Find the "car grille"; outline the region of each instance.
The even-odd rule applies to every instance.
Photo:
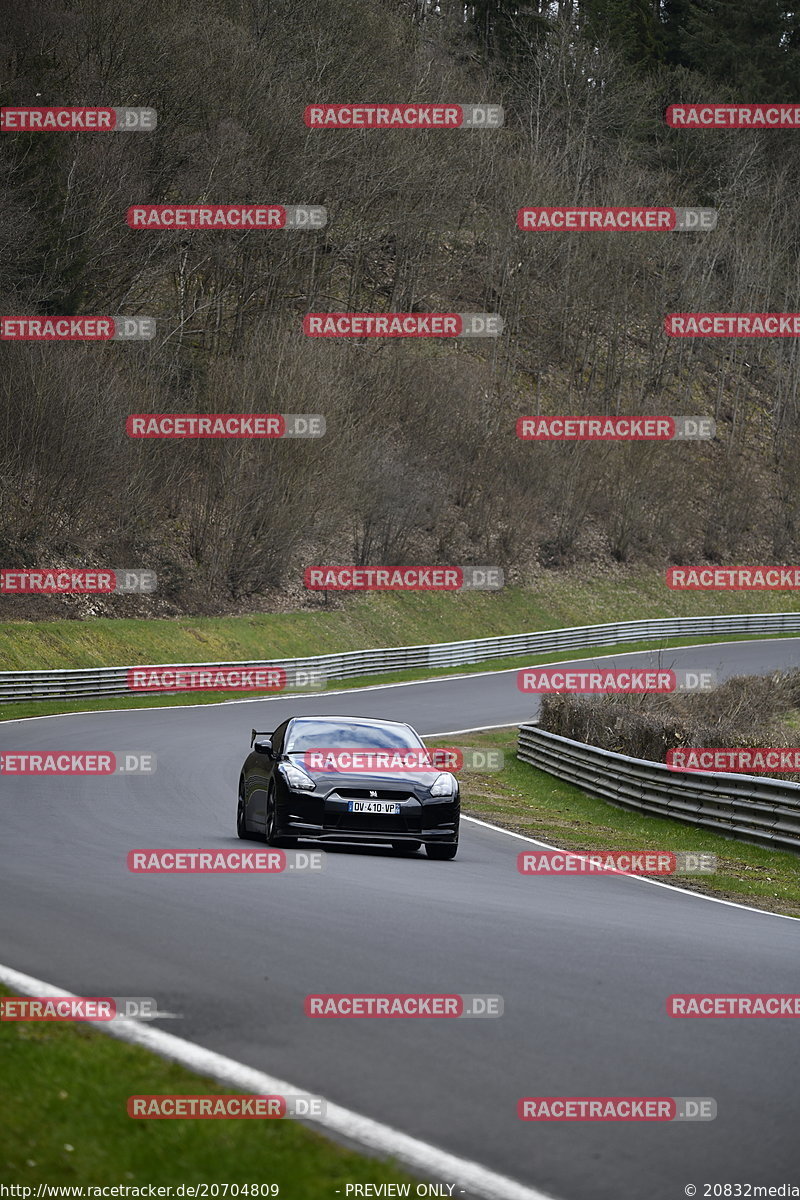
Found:
[[[326,830],[344,832],[349,831],[371,833],[375,835],[397,833],[413,833],[420,831],[422,807],[418,802],[405,806],[398,815],[347,812],[346,805],[349,800],[386,800],[403,805],[404,801],[415,799],[411,793],[383,788],[342,788],[328,796],[328,802],[339,800],[332,810],[326,804],[325,825]]]
[[[402,815],[394,816],[383,814],[368,814],[344,812],[336,822],[327,827],[341,831],[368,832],[377,836],[384,832],[389,833],[404,833],[413,831],[409,824]],[[417,828],[420,826],[417,820]]]
[[[337,788],[331,796],[336,795],[347,801],[353,799],[376,799],[402,803],[407,800],[414,798],[412,793],[383,788]]]

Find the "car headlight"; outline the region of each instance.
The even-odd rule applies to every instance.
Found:
[[[278,768],[280,772],[290,788],[294,790],[313,790],[316,785],[314,780],[304,771],[299,767],[293,763],[281,763]]]
[[[453,775],[449,773],[440,773],[434,782],[430,790],[430,795],[435,797],[446,796],[451,796],[455,794],[457,784]]]

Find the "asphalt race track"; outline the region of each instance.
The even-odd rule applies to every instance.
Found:
[[[665,1014],[665,997],[674,992],[800,992],[800,924],[621,877],[529,878],[516,873],[523,840],[465,821],[459,857],[452,863],[393,857],[388,851],[328,850],[325,871],[271,876],[131,875],[125,865],[130,848],[239,847],[234,828],[237,778],[252,726],[271,731],[291,711],[370,715],[407,720],[427,735],[530,719],[536,699],[519,693],[514,671],[332,694],[222,705],[93,713],[0,724],[0,750],[105,750],[155,753],[156,774],[102,778],[1,778],[0,962],[81,995],[151,996],[180,1019],[161,1021],[162,1028],[565,1200],[676,1200],[691,1183],[702,1198],[705,1183],[800,1184],[800,1020],[673,1020]],[[506,1014],[498,1020],[309,1020],[302,1003],[307,992],[418,992],[501,993]],[[699,1123],[523,1123],[516,1117],[517,1100],[524,1095],[714,1096],[718,1119]],[[800,639],[742,642],[616,656],[613,663],[714,668],[726,675],[800,666]]]

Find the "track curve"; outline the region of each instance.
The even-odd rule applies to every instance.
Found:
[[[534,699],[516,690],[516,670],[335,693],[210,706],[89,713],[0,724],[0,750],[133,750],[157,754],[156,774],[98,779],[2,778],[0,961],[82,995],[154,995],[162,1009],[183,1015],[164,1028],[566,1200],[673,1199],[689,1184],[712,1182],[800,1183],[796,1116],[800,1095],[796,1053],[798,1025],[789,1020],[670,1020],[664,1000],[672,992],[800,992],[800,924],[620,877],[522,878],[516,870],[518,838],[466,822],[455,863],[395,858],[380,851],[329,851],[325,872],[281,876],[132,876],[125,867],[128,849],[145,846],[222,848],[234,845],[235,786],[252,725],[270,730],[292,712],[348,713],[409,720],[425,735],[516,723],[534,716]],[[312,1021],[303,1016],[303,996],[311,992],[501,992],[506,1002],[502,1020]],[[521,1123],[515,1113],[519,1096],[548,1095],[714,1096],[720,1109],[716,1122],[691,1124]],[[721,676],[800,666],[800,639],[777,639],[572,660],[573,666],[650,664],[718,669]]]

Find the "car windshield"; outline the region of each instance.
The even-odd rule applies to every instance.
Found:
[[[389,749],[418,748],[424,745],[411,729],[401,724],[386,724],[350,723],[333,720],[329,721],[304,720],[291,724],[284,753],[293,753],[322,748],[349,749]]]

